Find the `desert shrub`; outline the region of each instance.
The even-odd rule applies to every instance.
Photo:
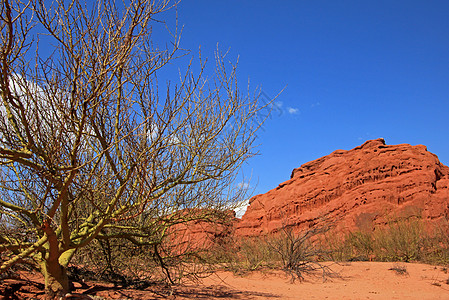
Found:
[[[157,266],[155,262],[152,258],[152,250],[147,247],[133,247],[132,244],[122,240],[97,240],[79,250],[73,261],[71,272],[74,281],[80,280],[102,280],[113,283],[116,285],[126,286],[133,285],[146,281],[151,281],[157,277]]]
[[[205,260],[221,266],[237,274],[243,274],[248,272],[265,268],[281,268],[291,276],[292,281],[298,280],[303,282],[305,274],[316,274],[317,270],[325,278],[334,272],[325,264],[319,262],[326,257],[327,253],[319,244],[318,235],[323,233],[328,229],[323,227],[310,228],[300,233],[295,233],[289,227],[285,227],[277,233],[263,236],[237,238],[230,235],[225,238],[216,242],[213,248],[209,251]]]
[[[433,228],[431,236],[427,240],[427,250],[424,257],[424,262],[439,265],[449,265],[449,225],[447,221],[442,221]]]
[[[75,258],[73,265],[77,267],[76,272],[82,274],[83,279],[98,279],[113,283],[117,285],[124,286],[144,287],[155,282],[161,282],[171,285],[180,283],[186,280],[195,281],[200,278],[209,274],[211,270],[210,266],[200,255],[203,250],[189,247],[184,243],[181,248],[179,244],[171,243],[168,239],[152,245],[136,245],[129,241],[121,239],[110,239],[106,240],[96,240],[81,250]]]
[[[351,250],[350,255],[351,255],[350,260],[355,261],[357,260],[362,261],[368,260],[372,257],[374,252],[376,249],[376,243],[375,239],[371,233],[364,231],[357,231],[359,232],[348,233],[346,240],[350,250]]]
[[[263,268],[274,268],[278,266],[280,258],[272,249],[269,244],[266,236],[252,237],[241,237],[237,238],[232,236],[227,236],[226,238],[216,242],[213,248],[208,251],[207,257],[205,260],[216,264],[236,274],[242,274]]]
[[[406,262],[413,261],[422,260],[428,244],[427,242],[430,238],[428,233],[424,229],[423,222],[420,220],[401,220],[396,222],[391,222],[388,227],[380,230],[374,233],[375,245],[377,249],[376,254],[376,259],[384,261],[402,261]]]
[[[405,276],[409,274],[405,265],[396,263],[390,268],[388,269],[393,271],[398,275],[403,275]]]
[[[364,231],[357,231],[355,232],[350,232],[345,234],[334,232],[332,232],[321,237],[320,241],[323,248],[327,249],[327,254],[326,259],[333,261],[365,261],[369,260],[374,256],[375,246],[375,241],[372,232]]]
[[[245,238],[240,241],[239,246],[239,254],[242,266],[246,270],[256,270],[262,267],[273,267],[279,259],[279,258],[272,250],[265,237],[260,238],[256,237],[257,238]]]
[[[351,257],[352,250],[350,246],[346,241],[346,236],[341,233],[333,232],[327,232],[319,238],[320,246],[321,248],[326,250],[327,255],[324,257],[326,260],[339,262],[348,260],[348,257]]]
[[[403,262],[418,261],[428,263],[444,265],[449,263],[449,243],[448,226],[443,224],[435,225],[431,226],[418,218],[398,220],[389,222],[386,227],[377,229],[373,231],[357,231],[343,235],[334,232],[323,237],[322,240],[322,245],[329,250],[329,259],[339,261],[371,260],[384,261],[399,261]]]
[[[302,281],[305,279],[304,275],[316,274],[316,271],[319,271],[324,280],[334,272],[326,265],[320,262],[328,253],[322,248],[317,236],[322,234],[330,228],[326,227],[314,227],[296,234],[291,228],[284,227],[279,233],[271,238],[268,242],[273,251],[275,251],[280,257],[284,271],[288,273],[293,281],[297,280]]]

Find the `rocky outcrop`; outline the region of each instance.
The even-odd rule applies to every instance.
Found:
[[[293,170],[290,180],[282,183],[276,188],[262,195],[258,195],[252,198],[246,212],[240,221],[236,223],[235,233],[240,236],[253,236],[276,231],[286,225],[297,229],[313,226],[325,218],[335,222],[335,227],[343,229],[371,229],[380,224],[384,224],[393,218],[405,218],[416,216],[435,221],[449,218],[449,168],[440,163],[437,156],[427,151],[426,147],[422,145],[412,146],[408,144],[386,145],[383,139],[368,141],[350,151],[337,150],[329,155],[307,163]]]
[[[231,235],[235,221],[234,212],[229,210],[224,211],[211,209],[185,209],[167,217],[177,224],[172,224],[166,233],[165,241],[167,244],[163,246],[167,249],[170,248],[171,254],[179,255],[184,254],[201,249],[205,249],[210,248],[213,244],[222,239]]]

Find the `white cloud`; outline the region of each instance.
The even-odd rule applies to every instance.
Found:
[[[297,108],[288,107],[288,109],[287,107],[288,113],[292,114],[296,114],[299,113],[299,109]]]
[[[278,101],[274,102],[274,104],[275,108],[280,109],[282,108],[283,104],[283,102],[281,101]]]
[[[239,204],[234,210],[236,214],[236,218],[237,218],[241,219],[243,215],[244,215],[246,211],[248,206],[249,206],[249,199],[248,199]]]
[[[246,182],[241,182],[237,184],[237,188],[242,189],[248,189],[250,186],[250,184]]]
[[[64,117],[69,109],[70,99],[70,94],[65,93],[59,89],[53,92],[50,88],[45,88],[32,81],[25,78],[19,74],[12,74],[9,78],[10,89],[14,96],[20,99],[24,107],[25,117],[28,128],[31,130],[33,135],[39,134],[44,135],[52,134],[60,137],[67,142],[69,147],[72,147],[78,133],[78,128],[73,128]],[[86,124],[82,134],[85,135],[81,141],[80,147],[84,150],[91,151],[87,141],[90,137],[95,135],[93,128]],[[12,125],[7,117],[6,108],[4,103],[0,103],[0,116],[6,127],[2,130],[12,130]],[[11,114],[19,121],[19,130],[24,130],[23,125],[20,120],[18,109],[10,105]],[[0,132],[0,145],[6,141]]]
[[[147,138],[148,142],[152,143],[160,139],[165,141],[166,139],[168,145],[179,145],[181,142],[177,135],[171,134],[166,134],[161,130],[159,128],[157,124],[151,123],[153,124],[148,125],[147,136]]]

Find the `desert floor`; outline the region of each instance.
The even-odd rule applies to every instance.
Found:
[[[292,282],[282,271],[260,271],[247,274],[243,276],[236,276],[229,272],[219,272],[203,280],[202,284],[175,286],[173,295],[169,296],[167,290],[157,286],[152,286],[142,290],[133,290],[116,288],[110,285],[98,283],[88,283],[89,289],[83,289],[77,285],[76,294],[87,294],[91,295],[90,299],[449,299],[449,274],[446,268],[413,263],[398,265],[407,268],[407,274],[400,274],[390,268],[399,266],[395,263],[369,262],[350,262],[352,263],[331,264],[333,270],[339,275],[324,282],[321,277],[307,277],[305,282]],[[10,298],[4,297],[2,299],[41,299],[44,295],[38,288],[39,284],[33,285],[24,286]],[[11,289],[14,282],[6,280],[0,284],[0,294],[5,295],[5,288]],[[34,275],[30,275],[32,281],[42,283],[42,279]]]

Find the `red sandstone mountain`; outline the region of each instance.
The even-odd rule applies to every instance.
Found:
[[[437,156],[427,151],[426,147],[422,145],[412,146],[408,144],[386,145],[383,139],[369,140],[360,146],[348,151],[336,150],[331,154],[305,164],[293,171],[290,179],[267,193],[253,197],[246,212],[240,221],[236,223],[235,233],[240,236],[252,236],[276,231],[283,226],[290,225],[297,229],[319,223],[322,217],[327,215],[329,219],[335,220],[337,228],[344,229],[369,228],[384,223],[393,218],[416,216],[436,221],[449,218],[449,167],[440,163]]]

